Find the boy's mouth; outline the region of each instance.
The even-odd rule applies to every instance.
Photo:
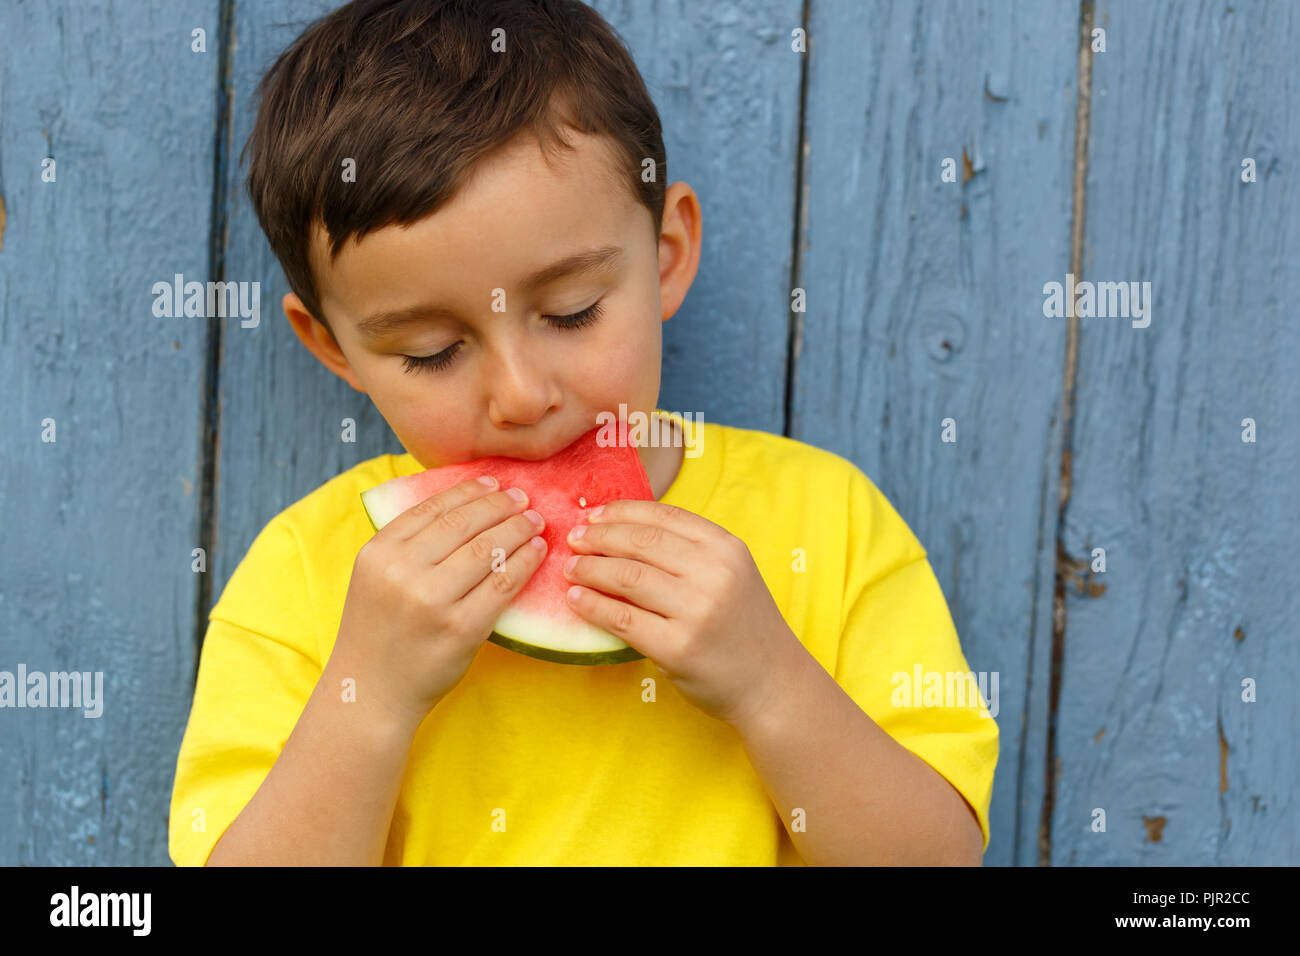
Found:
[[[540,461],[553,457],[569,447],[576,442],[586,434],[586,429],[566,440],[561,444],[550,446],[549,450],[512,453],[495,453],[500,457],[508,457],[520,460],[533,461]],[[619,422],[623,423],[622,427],[626,427],[626,419],[620,414]],[[483,457],[493,457],[491,456],[479,456]]]
[[[570,446],[574,442],[579,439],[573,438],[559,445],[553,446],[548,450],[513,453],[509,454],[502,454],[502,457],[509,457],[529,461],[541,461],[552,457]]]

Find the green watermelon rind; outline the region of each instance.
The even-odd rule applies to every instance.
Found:
[[[521,642],[493,630],[489,636],[488,641],[508,650],[539,660],[555,663],[584,666],[616,664],[645,659],[645,655],[630,646],[620,649],[608,651],[565,651]],[[378,532],[379,526],[367,500],[369,491],[361,493],[362,504],[373,527]]]
[[[488,641],[506,649],[540,660],[556,663],[575,665],[597,665],[616,664],[644,659],[644,655],[629,646],[621,650],[598,652],[569,652],[518,642],[495,631],[489,636]]]

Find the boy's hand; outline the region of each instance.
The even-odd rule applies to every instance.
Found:
[[[357,671],[357,695],[367,694],[407,726],[416,726],[462,677],[502,612],[540,565],[546,552],[529,542],[545,526],[540,516],[506,492],[471,479],[453,486],[409,508],[378,531],[356,555],[335,649],[349,672]]]
[[[588,516],[583,537],[567,541],[577,555],[566,575],[572,583],[583,586],[577,600],[569,604],[584,619],[612,633],[654,661],[689,701],[709,715],[734,726],[764,706],[802,645],[784,620],[743,541],[703,517],[661,502],[626,499],[610,502]]]

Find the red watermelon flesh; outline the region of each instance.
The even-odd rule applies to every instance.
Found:
[[[570,530],[598,505],[621,499],[654,500],[650,483],[635,446],[614,442],[602,447],[597,437],[612,430],[603,426],[594,428],[550,458],[536,461],[496,456],[426,470],[417,474],[391,479],[360,495],[370,520],[377,530],[417,503],[456,484],[486,474],[498,479],[500,491],[516,486],[527,492],[530,507],[541,513],[547,524],[541,534],[548,544],[545,559],[495,623],[490,642],[541,660],[584,665],[615,663],[643,659],[643,655],[617,637],[581,618],[568,604],[566,595],[571,583],[564,575],[563,565],[574,553],[566,542]]]

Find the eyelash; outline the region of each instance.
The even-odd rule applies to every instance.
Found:
[[[424,370],[441,370],[450,365],[459,350],[460,342],[433,356],[418,356],[403,355],[405,372]],[[599,300],[591,306],[577,313],[564,316],[545,316],[549,320],[555,320],[550,323],[560,329],[574,330],[590,325],[604,314]]]

